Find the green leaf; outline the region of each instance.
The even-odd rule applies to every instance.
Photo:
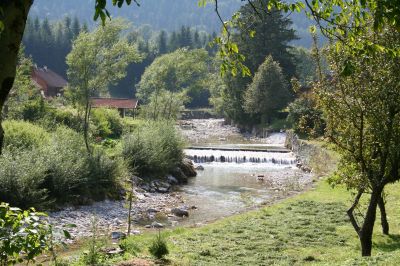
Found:
[[[65,238],[70,239],[72,238],[71,234],[66,230],[63,230],[63,231]]]
[[[234,53],[238,53],[239,51],[238,47],[236,43],[232,43],[231,46],[231,48]]]
[[[64,226],[64,227],[69,228],[77,228],[77,225],[75,224],[67,224],[65,225]]]

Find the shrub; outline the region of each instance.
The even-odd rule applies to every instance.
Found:
[[[22,149],[5,149],[4,154],[0,156],[0,200],[9,202],[13,205],[25,208],[33,206],[43,208],[54,202],[58,203],[71,202],[77,204],[86,203],[91,199],[103,199],[108,196],[114,197],[118,196],[120,185],[119,179],[125,175],[125,167],[120,157],[111,158],[101,150],[96,150],[92,157],[86,152],[82,135],[71,129],[63,126],[56,129],[54,133],[48,136],[48,140],[40,145],[24,145],[31,147]],[[34,130],[41,132],[42,128],[35,126]]]
[[[91,118],[92,126],[92,135],[97,136],[104,138],[110,137],[113,138],[117,138],[121,136],[123,131],[123,123],[117,110],[101,108],[97,108],[92,110]]]
[[[144,122],[144,120],[131,118],[132,117],[124,117],[123,119],[122,117],[123,129],[123,133],[126,134],[133,132],[135,132],[138,128],[142,126]]]
[[[42,97],[38,97],[38,98],[28,101],[21,106],[20,113],[18,116],[22,118],[23,120],[32,121],[30,122],[36,121],[44,117],[48,111],[49,110],[49,106]]]
[[[40,153],[45,159],[48,170],[48,174],[46,178],[45,186],[49,189],[50,196],[60,202],[71,200],[86,193],[86,186],[89,174],[88,157],[87,153],[83,144],[84,142],[82,136],[73,130],[66,127],[59,127],[52,136],[51,140],[48,145],[41,150]]]
[[[38,156],[37,150],[13,150],[12,152],[6,151],[0,157],[0,201],[8,202],[25,209],[33,206],[42,207],[48,204],[48,190],[43,186],[47,173],[47,167],[45,162],[42,157]]]
[[[160,231],[159,233],[155,239],[152,242],[151,246],[149,247],[149,251],[154,257],[158,259],[162,259],[164,256],[169,254],[169,252],[166,241],[165,240],[161,235]]]
[[[88,187],[91,191],[90,192],[92,198],[98,200],[103,199],[107,196],[113,198],[118,198],[123,178],[123,177],[127,176],[127,171],[124,162],[121,157],[116,156],[112,159],[108,156],[107,156],[103,150],[96,150],[93,156],[89,158],[89,166]]]
[[[8,120],[3,122],[3,126],[5,131],[5,147],[9,149],[20,149],[18,148],[28,149],[37,148],[45,144],[49,139],[50,134],[42,128],[38,126],[28,122],[12,120]]]
[[[76,131],[81,131],[82,127],[82,119],[74,109],[63,108],[63,109],[59,108],[55,108],[49,110],[46,115],[42,121],[42,125],[43,124],[49,128],[54,129],[58,127],[59,125],[63,125],[75,130]]]
[[[123,140],[123,149],[122,154],[127,161],[130,167],[134,169],[140,176],[163,176],[178,166],[183,161],[183,142],[181,137],[177,132],[173,124],[168,121],[160,121],[156,122],[149,122],[143,125],[134,133],[125,136]]]
[[[17,208],[11,208],[8,204],[0,203],[0,237],[1,241],[0,250],[0,265],[12,265],[26,261],[28,265],[30,261],[34,261],[35,257],[39,255],[44,251],[48,249],[49,227],[47,223],[42,219],[39,218],[44,214],[37,213],[33,208],[28,211],[23,211]]]
[[[101,249],[104,245],[100,239],[99,241],[98,230],[98,220],[95,216],[91,220],[91,231],[92,235],[90,237],[88,244],[88,251],[82,255],[81,260],[82,261],[84,265],[91,265],[96,266],[103,265],[103,263],[105,259],[104,255],[101,251]]]
[[[298,98],[288,106],[289,114],[287,118],[288,122],[291,123],[293,128],[296,133],[313,137],[317,137],[324,134],[325,126],[325,122],[322,116],[322,111],[318,109],[314,100],[310,97],[303,96]]]
[[[118,191],[120,178],[124,173],[123,164],[119,158],[111,159],[105,153],[100,150],[96,150],[93,156],[88,155],[83,143],[83,137],[78,133],[65,127],[59,127],[53,136],[51,145],[42,152],[46,155],[49,173],[47,178],[46,187],[48,187],[52,197],[62,202],[69,201],[78,201],[74,203],[85,203],[85,200],[92,198],[97,199],[102,199],[109,195],[114,195]]]

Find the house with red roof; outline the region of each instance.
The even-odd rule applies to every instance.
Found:
[[[35,66],[32,71],[31,76],[34,84],[38,86],[40,90],[43,97],[47,98],[59,96],[63,94],[63,89],[68,85],[67,81],[63,77],[56,73],[51,70],[45,66],[41,68]]]
[[[94,108],[107,108],[118,109],[119,112],[122,117],[126,116],[125,115],[127,110],[132,110],[134,114],[138,106],[138,100],[133,98],[108,98],[92,97],[91,100],[91,107]]]

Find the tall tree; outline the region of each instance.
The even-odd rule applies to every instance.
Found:
[[[382,202],[382,194],[386,185],[400,180],[400,59],[395,57],[389,52],[377,52],[366,55],[354,55],[351,46],[337,43],[330,48],[329,59],[332,77],[318,84],[318,92],[327,122],[327,134],[330,140],[336,147],[341,155],[339,168],[332,182],[344,184],[350,189],[356,190],[357,195],[352,206],[348,211],[351,222],[360,240],[361,246],[361,255],[366,256],[371,256],[373,231],[376,217],[376,209]],[[400,49],[400,33],[392,27],[386,27],[380,34],[365,27],[362,37],[366,40],[370,39],[382,46],[395,50]],[[354,212],[363,194],[369,195],[366,211],[361,220],[356,219]],[[347,61],[351,61],[352,69],[346,69]]]
[[[80,22],[79,21],[77,17],[75,16],[73,20],[71,28],[72,36],[73,39],[77,37],[81,30]]]
[[[259,122],[264,123],[270,123],[272,118],[276,112],[280,110],[286,106],[290,98],[290,94],[287,83],[282,73],[282,70],[278,63],[273,60],[271,56],[268,56],[259,68],[254,77],[252,82],[245,91],[244,100],[244,108],[247,113],[259,116]]]
[[[172,53],[166,54],[155,59],[153,63],[147,68],[142,76],[141,80],[137,87],[137,96],[146,103],[149,101],[150,97],[153,93],[157,93],[163,90],[174,92],[186,91],[191,100],[188,104],[188,106],[208,106],[208,75],[210,74],[212,61],[207,52],[203,49],[190,50],[183,48]]]
[[[159,54],[163,54],[167,53],[167,33],[163,30],[159,33],[158,40],[158,48]]]
[[[140,60],[136,48],[125,39],[120,36],[122,30],[127,29],[123,22],[119,20],[113,20],[104,27],[100,27],[91,33],[81,32],[73,44],[73,48],[71,52],[67,57],[69,85],[68,93],[74,103],[84,109],[84,133],[86,148],[90,154],[90,147],[88,139],[88,124],[90,116],[90,98],[106,92],[109,85],[114,84],[126,75],[126,68],[130,62],[136,62]]]
[[[268,3],[268,0],[260,0],[253,3],[244,5],[239,11],[237,18],[233,26],[231,39],[237,43],[232,48],[234,51],[240,49],[241,56],[245,59],[246,66],[250,69],[251,73],[255,73],[267,56],[271,55],[274,61],[277,61],[282,69],[283,76],[288,84],[291,77],[295,75],[295,70],[294,57],[290,52],[290,42],[296,39],[294,31],[291,27],[292,23],[285,13],[277,9],[273,9],[269,11],[254,14],[254,8],[263,10]],[[234,68],[233,70],[225,76],[226,85],[222,94],[224,95],[222,100],[225,106],[222,108],[226,116],[237,123],[242,125],[251,126],[260,122],[260,117],[249,113],[250,109],[244,110],[243,105],[245,99],[244,90],[252,81],[251,77],[244,77],[239,75]],[[253,25],[250,27],[245,27],[245,25]]]
[[[290,51],[290,43],[298,38],[292,28],[292,22],[288,16],[282,11],[275,9],[255,15],[252,5],[246,3],[240,10],[240,15],[236,23],[237,26],[233,29],[239,33],[233,35],[233,39],[236,41],[241,52],[245,57],[246,64],[252,73],[255,73],[260,65],[264,62],[266,56],[271,55],[280,65],[284,74],[288,81],[295,75],[295,62],[294,57]],[[267,5],[269,0],[261,0],[254,3],[255,8],[263,10]],[[253,25],[249,28],[242,28],[242,24]],[[249,31],[254,31],[255,35],[251,35]]]

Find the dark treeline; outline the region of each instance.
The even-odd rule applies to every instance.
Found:
[[[65,17],[63,20],[55,22],[51,22],[47,19],[40,21],[38,17],[32,19],[28,19],[23,40],[26,55],[31,56],[35,64],[39,66],[47,66],[62,76],[66,77],[67,66],[65,62],[65,57],[71,50],[72,42],[80,32],[82,30],[88,31],[87,24],[82,24],[77,18]]]
[[[216,33],[210,34],[204,31],[193,29],[188,26],[183,26],[178,30],[171,32],[153,30],[150,25],[143,25],[136,28],[132,28],[127,35],[129,41],[137,44],[138,49],[144,58],[141,63],[133,63],[127,69],[127,76],[116,85],[110,88],[110,94],[116,97],[132,97],[135,92],[135,84],[137,84],[146,67],[150,65],[157,56],[172,52],[180,48],[187,47],[190,49],[205,48],[210,54],[215,54],[217,47],[212,47],[208,44],[215,38]],[[49,21],[47,18],[41,21],[38,17],[28,19],[23,41],[26,55],[32,57],[34,63],[40,67],[46,66],[62,76],[66,78],[67,74],[67,67],[65,59],[72,47],[72,42],[81,31],[88,31],[88,26],[84,23],[80,22],[76,17],[72,18],[68,16],[59,21]]]
[[[144,25],[137,28],[128,33],[128,39],[130,42],[137,43],[139,52],[145,57],[141,63],[134,63],[128,66],[126,77],[119,82],[119,84],[109,89],[112,96],[119,97],[131,97],[135,92],[135,86],[139,81],[146,68],[153,62],[155,58],[164,54],[173,52],[180,48],[186,47],[190,49],[205,48],[213,56],[216,52],[217,46],[210,46],[209,43],[216,37],[216,33],[210,34],[204,31],[198,31],[187,26],[183,26],[178,30],[169,33],[163,30],[161,31],[155,31],[148,25]]]

